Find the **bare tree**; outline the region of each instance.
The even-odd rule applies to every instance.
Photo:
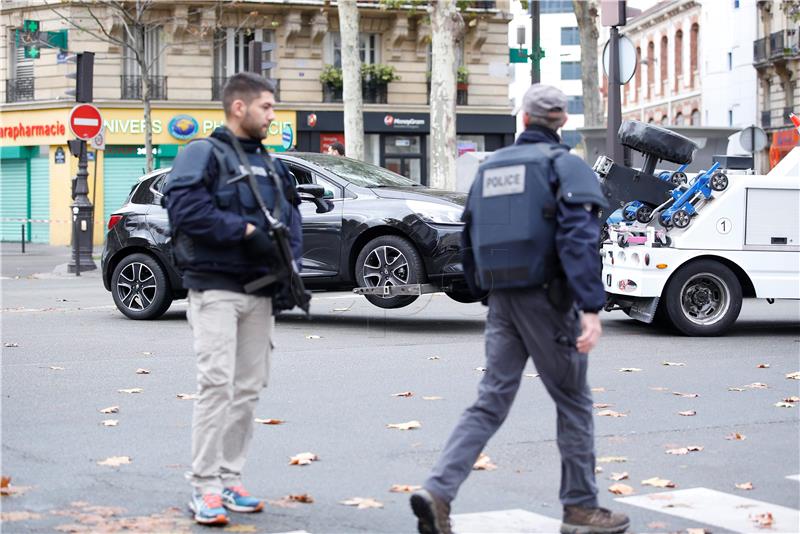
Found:
[[[599,33],[597,25],[598,7],[596,0],[573,0],[573,5],[579,31],[581,56],[581,75],[584,106],[584,122],[586,127],[602,126],[604,115],[601,104],[598,76],[598,43]]]
[[[432,187],[450,190],[455,190],[456,174],[456,120],[457,70],[456,51],[463,39],[465,28],[464,21],[457,7],[455,0],[433,0],[428,7],[431,23],[431,46],[432,50],[430,106],[431,110],[431,166],[430,183]]]
[[[141,81],[141,97],[145,127],[146,172],[153,171],[152,128],[151,119],[152,73],[159,59],[170,46],[183,46],[200,43],[207,43],[214,38],[215,25],[188,25],[188,30],[192,37],[176,43],[167,37],[156,52],[147,48],[148,37],[168,25],[179,22],[174,14],[174,4],[152,0],[106,0],[58,2],[45,0],[46,5],[63,21],[73,28],[97,40],[120,48],[125,56],[132,58],[137,66]],[[202,8],[192,8],[179,12],[182,18],[199,15]],[[214,6],[204,8],[218,11],[214,21],[218,20],[224,4],[223,0],[218,0]],[[250,12],[239,25],[240,29],[250,16],[258,13]],[[107,27],[108,20],[114,20],[114,29]],[[61,9],[69,9],[67,14],[62,13]]]
[[[343,84],[345,150],[348,157],[360,160],[364,159],[363,99],[362,93],[361,64],[359,41],[359,14],[356,0],[339,0],[338,6]]]

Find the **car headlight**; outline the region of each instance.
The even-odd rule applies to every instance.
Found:
[[[439,203],[427,202],[408,200],[406,203],[408,207],[424,221],[429,223],[438,224],[462,225],[461,217],[463,212],[463,208]]]

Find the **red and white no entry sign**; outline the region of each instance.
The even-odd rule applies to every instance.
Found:
[[[79,104],[72,109],[69,115],[69,125],[74,135],[80,139],[88,141],[98,135],[102,129],[102,117],[99,110],[94,106],[90,104]]]

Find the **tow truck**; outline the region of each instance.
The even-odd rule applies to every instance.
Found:
[[[714,170],[687,176],[686,183],[674,184],[659,178],[653,172],[659,159],[685,165],[691,153],[690,140],[667,130],[640,123],[626,133],[620,128],[620,141],[647,156],[642,170],[625,168],[601,156],[594,167],[619,213],[632,210],[640,216],[610,217],[601,247],[603,280],[607,296],[606,311],[621,310],[632,318],[648,323],[658,320],[669,324],[682,334],[690,336],[720,336],[733,325],[740,312],[743,298],[760,298],[772,303],[776,299],[800,299],[800,146],[796,147],[766,175],[754,175],[751,157],[715,156]],[[793,115],[792,119],[800,130],[800,119]],[[709,175],[717,179],[701,183]],[[699,192],[687,200],[692,191]],[[665,188],[674,187],[665,195]]]

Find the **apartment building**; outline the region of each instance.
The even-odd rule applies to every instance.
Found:
[[[99,1],[88,10],[75,4],[8,0],[0,8],[0,79],[0,156],[2,160],[1,192],[3,217],[42,221],[26,223],[28,240],[57,244],[69,242],[70,182],[76,171],[76,160],[69,156],[67,116],[75,101],[64,94],[75,82],[64,76],[76,68],[66,62],[67,53],[90,51],[95,53],[94,103],[104,114],[106,149],[90,151],[90,195],[98,215],[94,234],[100,243],[109,214],[120,205],[145,166],[142,75],[128,48],[116,42],[128,38],[118,14]],[[156,165],[167,167],[186,141],[209,134],[223,119],[219,96],[227,78],[247,67],[250,41],[260,41],[274,45],[261,59],[275,65],[262,73],[278,85],[277,117],[265,143],[271,150],[323,151],[329,143],[343,140],[343,107],[335,70],[342,63],[336,3],[319,0],[266,0],[223,3],[208,0],[154,2],[147,14],[149,25],[140,45],[152,67],[148,80],[152,91],[152,123]],[[387,84],[364,84],[366,159],[401,173],[423,184],[428,183],[430,118],[429,85],[431,27],[425,9],[397,2],[360,0],[360,50],[362,62],[393,71],[397,79]],[[507,35],[509,0],[471,2],[463,11],[467,30],[459,51],[460,70],[458,91],[457,124],[459,151],[492,151],[511,143],[516,129],[507,94],[509,80]],[[37,59],[26,58],[18,31],[27,20],[37,21],[41,32],[60,32],[63,48],[42,48]],[[20,223],[1,222],[0,239],[19,240]]]

